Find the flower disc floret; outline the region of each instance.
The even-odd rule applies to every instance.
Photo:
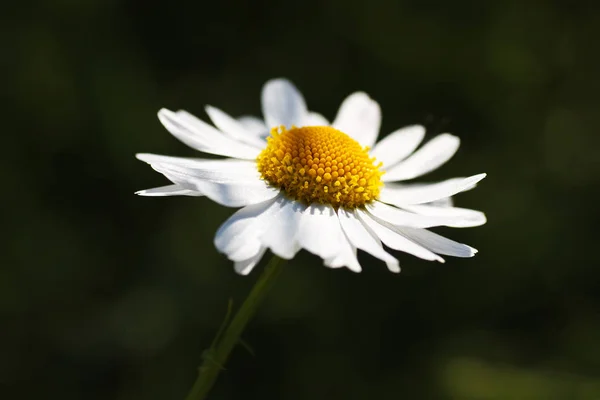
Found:
[[[283,127],[271,129],[271,136],[267,138],[267,146],[257,158],[258,169],[263,179],[273,186],[281,189],[288,197],[306,204],[317,203],[329,204],[337,208],[352,209],[362,206],[378,198],[383,183],[381,179],[383,173],[380,169],[382,163],[376,163],[375,158],[369,156],[368,147],[364,147],[346,134],[334,128],[326,126],[311,126],[298,128],[294,127],[288,130]]]

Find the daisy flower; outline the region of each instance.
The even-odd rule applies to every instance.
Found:
[[[137,154],[137,158],[147,163],[171,181],[170,185],[136,192],[144,196],[205,196],[224,206],[240,208],[218,229],[214,241],[216,248],[234,262],[237,273],[248,274],[260,260],[267,249],[283,259],[292,259],[301,248],[322,257],[325,266],[334,268],[345,267],[357,272],[362,270],[356,254],[359,249],[383,261],[391,272],[400,272],[399,261],[384,248],[405,252],[426,260],[444,261],[440,255],[471,257],[477,252],[473,247],[450,240],[426,229],[438,226],[469,227],[485,224],[486,218],[482,212],[453,206],[451,196],[473,188],[486,174],[425,184],[403,183],[438,168],[452,157],[459,147],[459,138],[446,133],[436,136],[418,149],[426,130],[418,125],[398,129],[377,142],[381,119],[379,104],[362,92],[353,93],[344,100],[333,122],[308,109],[302,94],[287,79],[273,79],[264,85],[261,98],[264,120],[247,116],[235,118],[210,105],[205,109],[214,127],[185,111],[160,110],[157,115],[165,128],[179,140],[198,151],[226,157],[222,159],[183,158],[149,154]]]

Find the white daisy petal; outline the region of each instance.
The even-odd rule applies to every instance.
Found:
[[[379,132],[381,120],[381,113],[379,105],[366,94],[362,92],[357,92],[348,96],[343,102],[332,125],[335,128],[347,134],[364,146],[372,147],[376,140]]]
[[[224,172],[232,172],[233,174],[246,173],[254,176],[258,176],[256,163],[252,161],[227,158],[228,159],[207,159],[197,158],[177,157],[153,154],[149,153],[137,153],[136,158],[151,165],[156,164],[162,164],[185,168],[218,173],[219,171]]]
[[[216,127],[229,136],[237,141],[242,142],[262,150],[265,145],[265,141],[252,134],[252,132],[245,128],[243,124],[219,109],[208,105],[205,109],[210,118]]]
[[[385,262],[391,272],[400,272],[398,260],[384,250],[379,240],[371,230],[361,222],[356,213],[356,211],[352,212],[340,208],[338,211],[339,220],[345,234],[352,245],[357,248],[360,249]]]
[[[273,215],[270,217],[272,221],[269,227],[260,235],[259,240],[264,246],[270,248],[273,253],[285,259],[292,259],[300,249],[296,236],[298,232],[301,219],[306,208],[306,206],[298,202],[291,201],[281,196],[273,204]]]
[[[205,169],[205,170],[194,169],[164,164],[152,164],[153,168],[164,175],[174,183],[191,190],[199,191],[214,201],[222,205],[230,207],[240,207],[264,201],[272,198],[279,194],[279,190],[275,189],[254,175],[250,174],[248,170],[243,169],[226,171]]]
[[[297,238],[301,247],[325,259],[336,257],[340,253],[341,245],[341,241],[344,240],[343,233],[333,208],[329,205],[314,203],[306,208],[300,221]]]
[[[405,180],[411,179],[425,174],[436,169],[449,160],[459,148],[460,142],[458,137],[448,134],[441,134],[431,140],[405,160],[392,167],[383,175],[382,180],[386,182]]]
[[[457,218],[447,217],[438,217],[421,215],[400,209],[377,201],[366,206],[367,212],[377,220],[381,222],[388,222],[391,224],[399,226],[407,226],[417,228],[428,228],[438,226],[453,226],[456,222],[461,220]]]
[[[215,246],[219,252],[229,255],[239,253],[242,248],[246,246],[253,246],[255,252],[249,251],[250,254],[255,254],[262,246],[257,236],[268,228],[271,221],[272,212],[271,208],[277,199],[271,199],[264,202],[247,206],[237,211],[220,226],[215,235],[214,242]]]
[[[399,206],[415,204],[420,204],[432,202],[443,198],[448,197],[472,188],[472,186],[486,177],[485,173],[465,178],[456,178],[432,184],[426,184],[414,186],[387,184],[382,188],[379,201]]]
[[[425,128],[420,125],[414,125],[399,129],[390,134],[378,142],[370,152],[370,154],[383,164],[384,169],[388,168],[401,161],[414,152],[423,139],[425,132]]]
[[[224,206],[237,208],[271,199],[278,195],[279,191],[265,184],[264,182],[259,181],[257,182],[249,182],[233,184],[219,184],[211,182],[206,182],[196,185],[208,198]]]
[[[152,154],[142,153],[135,157],[153,166],[158,165],[164,167],[168,167],[183,174],[188,174],[200,179],[216,182],[235,182],[244,179],[260,179],[260,175],[257,170],[256,163],[251,161],[232,159],[215,160],[174,157]]]
[[[302,95],[294,85],[289,81],[285,79],[274,79],[269,81],[264,85],[261,98],[262,102],[262,109],[266,124],[268,128],[276,127],[283,125],[288,128],[294,126],[300,126],[305,119],[308,112],[305,101]]]
[[[245,275],[249,274],[252,270],[258,263],[260,261],[266,250],[267,249],[263,247],[253,256],[249,258],[242,261],[236,261],[234,264],[234,269],[237,273],[241,275]]]
[[[178,139],[187,145],[202,152],[231,157],[254,160],[260,152],[260,149],[236,141],[223,135],[220,131],[183,110],[176,113],[166,109],[161,109],[158,114],[159,119],[166,129]]]
[[[176,184],[175,184],[138,191],[135,194],[142,196],[152,196],[156,197],[167,196],[204,196],[203,194],[197,191],[190,190]]]
[[[228,252],[227,256],[231,261],[238,262],[246,260],[253,257],[262,247],[259,241],[251,239],[244,241],[239,243],[239,247],[237,247],[229,253]]]
[[[402,208],[420,215],[439,217],[449,217],[457,220],[453,227],[471,227],[480,226],[486,223],[487,221],[485,214],[480,211],[470,209],[447,206],[443,207],[431,205],[413,205],[409,206],[402,206]]]
[[[259,118],[252,116],[242,116],[237,118],[237,120],[246,130],[252,134],[261,138],[265,138],[269,133],[269,129],[263,120]]]
[[[382,223],[374,219],[367,213],[363,211],[358,211],[357,213],[363,222],[370,227],[380,240],[387,246],[395,250],[404,252],[426,260],[444,262],[444,259],[424,247],[408,239],[402,235],[402,232],[399,227],[392,226],[394,225]]]
[[[309,112],[307,116],[305,121],[305,125],[310,126],[329,126],[330,124],[328,120],[322,115],[318,113],[314,112]]]
[[[324,265],[331,268],[340,268],[345,266],[349,269],[354,272],[361,272],[362,268],[357,258],[356,251],[356,247],[352,246],[346,237],[342,241],[341,246],[340,253],[336,256],[325,260]]]
[[[454,202],[452,198],[453,197],[446,197],[439,199],[432,202],[425,203],[425,204],[438,207],[453,207]]]
[[[450,256],[466,258],[474,256],[477,252],[477,250],[464,244],[453,241],[430,231],[423,229],[418,229],[403,227],[397,227],[398,231],[413,241],[423,246],[436,253]]]

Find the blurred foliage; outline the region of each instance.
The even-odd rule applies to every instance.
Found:
[[[239,304],[257,276],[237,277],[230,263],[213,248],[212,236],[231,211],[202,198],[142,198],[132,195],[135,190],[162,185],[166,180],[133,157],[137,151],[189,156],[195,153],[169,136],[154,114],[160,107],[183,108],[202,116],[204,104],[212,104],[234,115],[260,114],[259,91],[266,79],[286,75],[303,91],[311,108],[333,118],[340,101],[351,91],[364,90],[381,103],[384,117],[382,135],[406,124],[423,123],[431,136],[446,130],[461,136],[463,144],[454,160],[425,179],[435,180],[487,172],[489,177],[475,190],[457,197],[458,205],[485,210],[490,222],[482,228],[440,231],[481,250],[475,259],[449,259],[443,266],[400,254],[403,274],[391,275],[381,263],[361,254],[364,273],[324,269],[317,258],[303,252],[288,267],[244,337],[257,356],[238,348],[210,398],[321,399],[599,399],[600,395],[600,265],[596,251],[599,216],[595,194],[600,176],[598,122],[600,93],[600,2],[550,0],[481,2],[467,1],[286,1],[156,2],[104,0],[31,0],[3,5],[2,21],[4,153],[1,159],[3,248],[0,272],[0,397],[4,399],[182,399],[193,382],[201,356],[223,318],[230,296]]]

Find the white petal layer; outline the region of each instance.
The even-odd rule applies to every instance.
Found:
[[[158,113],[159,119],[166,129],[178,139],[189,146],[200,151],[213,154],[236,158],[254,160],[261,150],[257,148],[237,141],[225,135],[217,129],[204,122],[192,115],[184,111],[179,111],[176,113],[166,109],[161,109]]]
[[[409,185],[386,184],[381,190],[380,201],[399,206],[415,204],[420,204],[432,202],[443,198],[452,196],[463,191],[470,189],[480,181],[486,177],[486,174],[479,174],[466,178],[457,178],[451,179],[437,183],[417,185],[413,186]]]
[[[260,261],[266,250],[263,246],[255,255],[244,260],[240,261],[236,261],[234,264],[234,269],[238,274],[245,275],[249,274],[252,270],[258,263]]]
[[[400,272],[398,260],[384,250],[379,240],[371,230],[361,222],[355,211],[351,212],[340,208],[338,211],[339,221],[348,239],[353,246],[360,249],[385,262],[389,270],[393,272]]]
[[[379,132],[381,120],[381,113],[379,105],[366,94],[362,92],[357,92],[348,96],[343,102],[332,125],[335,128],[347,134],[364,146],[372,147],[376,140]]]
[[[262,109],[266,124],[269,129],[283,125],[289,129],[293,125],[301,127],[308,113],[305,101],[302,95],[294,85],[289,81],[285,79],[274,79],[267,82],[263,88],[261,97],[262,105]]]
[[[252,132],[245,128],[244,125],[226,113],[212,106],[206,106],[205,110],[216,127],[224,133],[235,140],[249,145],[261,150],[265,147],[265,141],[252,134]]]
[[[198,178],[215,182],[235,182],[244,179],[258,179],[260,175],[257,169],[255,162],[251,161],[231,159],[212,160],[208,159],[188,158],[176,157],[144,153],[136,154],[136,158],[153,166],[158,165],[168,166]]]
[[[457,225],[462,226],[463,221],[459,218],[455,217],[437,216],[431,216],[421,215],[404,210],[377,201],[368,205],[366,209],[369,214],[382,223],[383,222],[398,226],[406,226],[416,228],[428,228],[438,226],[448,226],[453,227]]]
[[[313,203],[307,207],[301,219],[297,237],[300,246],[324,259],[334,258],[339,255],[342,247],[342,241],[346,240],[344,236],[334,209],[328,205]]]
[[[425,204],[438,207],[453,207],[454,203],[452,197],[445,197],[440,199]]]
[[[143,196],[152,196],[156,197],[167,196],[204,196],[203,194],[197,191],[190,190],[176,184],[175,184],[138,191],[135,194]]]
[[[431,140],[405,160],[396,165],[391,168],[383,175],[382,180],[386,182],[405,180],[411,179],[425,174],[436,169],[450,159],[458,149],[460,142],[458,137],[448,134],[441,134]]]
[[[334,268],[346,266],[353,271],[359,272],[361,268],[356,257],[356,248],[351,246],[344,234],[334,210],[330,206],[314,204],[308,207],[296,202],[290,201],[281,195],[277,198],[245,207],[232,215],[217,231],[214,242],[217,249],[227,255],[229,259],[236,262],[236,271],[244,274],[245,268],[252,268],[260,258],[258,254],[268,248],[282,258],[292,259],[302,247],[323,258],[325,265]]]
[[[431,205],[412,205],[410,206],[401,206],[405,209],[420,215],[439,217],[445,217],[452,218],[457,220],[453,227],[471,227],[480,226],[486,223],[487,221],[485,214],[479,211],[470,209],[447,206],[443,207]]]
[[[423,139],[425,132],[425,128],[419,125],[415,125],[402,128],[395,131],[384,138],[375,145],[370,154],[383,164],[384,169],[391,167],[413,153]]]
[[[402,227],[397,227],[398,231],[413,241],[423,246],[436,253],[450,256],[466,258],[474,256],[477,252],[477,250],[464,244],[453,241],[430,231],[423,229],[418,229]]]
[[[358,214],[363,222],[370,227],[380,240],[387,246],[395,250],[404,252],[426,260],[444,262],[443,259],[431,251],[419,245],[403,236],[398,228],[388,224],[382,223],[374,219],[367,212],[359,212]]]
[[[342,241],[341,246],[340,253],[336,256],[325,260],[324,265],[333,268],[340,268],[345,266],[354,272],[361,272],[362,268],[358,261],[356,253],[357,253],[357,249],[352,245],[345,236],[345,240]]]
[[[249,132],[255,136],[259,137],[264,139],[269,134],[269,130],[262,119],[252,116],[242,116],[237,118],[237,121]]]
[[[225,254],[233,261],[243,261],[257,254],[263,246],[258,238],[265,231],[270,227],[272,212],[271,208],[277,199],[272,199],[264,202],[247,206],[239,210],[230,217],[220,226],[215,235],[214,244],[218,251]]]
[[[309,112],[304,123],[307,126],[328,126],[330,125],[328,120],[322,115],[318,113],[314,112]]]
[[[247,164],[238,169],[232,168],[225,170],[226,164],[233,164],[232,159],[222,161],[212,161],[213,164],[205,168],[188,168],[170,164],[157,163],[151,165],[154,169],[161,173],[174,183],[188,189],[200,192],[219,204],[230,207],[239,207],[264,201],[275,197],[279,192],[257,177]],[[237,161],[240,165],[244,161]]]
[[[301,219],[307,207],[298,202],[294,202],[286,199],[281,195],[273,204],[270,209],[271,214],[269,227],[259,235],[259,239],[263,246],[270,248],[272,252],[282,258],[287,259],[293,258],[300,249],[300,245],[297,239]]]

